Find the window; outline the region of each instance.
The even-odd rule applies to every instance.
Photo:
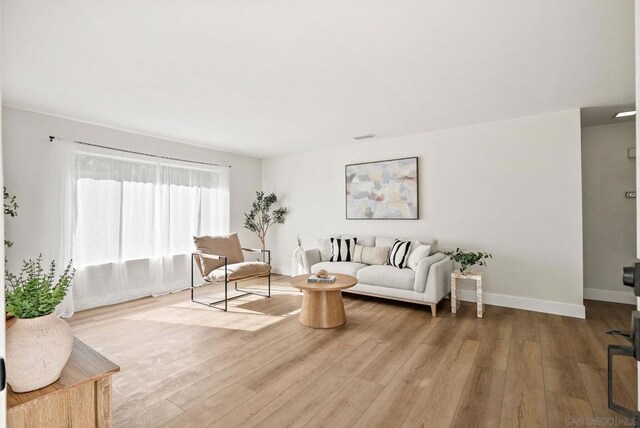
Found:
[[[229,209],[228,168],[170,161],[134,155],[126,157],[80,151],[75,153],[76,177],[76,222],[73,251],[77,268],[135,260],[167,257],[193,252],[193,235],[228,233]]]

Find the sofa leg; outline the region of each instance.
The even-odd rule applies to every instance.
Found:
[[[436,312],[437,304],[435,303],[431,303],[430,305],[431,309],[432,317],[436,317]]]

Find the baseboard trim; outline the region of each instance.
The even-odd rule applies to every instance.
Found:
[[[614,291],[610,290],[598,289],[584,288],[584,298],[590,300],[594,300],[617,303],[622,303],[627,304],[636,305],[636,296],[631,292]]]
[[[585,306],[583,305],[528,298],[491,293],[484,292],[483,297],[485,304],[511,308],[565,316],[576,318],[585,319]],[[476,302],[476,295],[475,291],[469,290],[460,290],[460,296],[461,300],[471,302]]]
[[[483,295],[485,304],[532,311],[585,319],[585,305],[564,303],[538,299],[519,297],[485,292]],[[476,302],[476,295],[475,291],[469,290],[460,290],[461,294],[461,300],[471,302]],[[278,266],[273,266],[271,271],[275,274],[290,275],[290,268]]]
[[[272,266],[272,273],[277,274],[285,275],[290,276],[291,270],[290,268],[287,268],[279,266]]]

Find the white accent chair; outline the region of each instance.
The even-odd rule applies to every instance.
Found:
[[[439,302],[450,293],[450,276],[454,268],[453,262],[445,254],[437,252],[437,241],[433,239],[408,238],[404,240],[431,245],[431,253],[420,261],[416,271],[409,268],[400,269],[389,265],[369,265],[353,262],[330,262],[330,248],[319,248],[306,250],[303,255],[303,262],[306,273],[311,274],[323,269],[332,273],[340,273],[355,276],[359,284],[343,292],[353,293],[421,304],[430,306],[432,315],[436,317],[436,307]],[[355,235],[341,235],[346,238],[356,237],[358,244],[368,246],[391,247],[396,238],[353,236]],[[340,237],[338,234],[331,237]]]

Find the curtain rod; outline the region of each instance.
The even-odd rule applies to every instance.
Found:
[[[163,159],[197,164],[213,166],[226,167],[231,168],[231,166],[205,162],[188,160],[176,158],[133,151],[105,146],[96,144],[78,141],[71,141],[74,143],[94,147],[110,150],[133,154]],[[50,142],[52,142],[56,139],[61,139],[57,137],[53,136],[49,136]]]

